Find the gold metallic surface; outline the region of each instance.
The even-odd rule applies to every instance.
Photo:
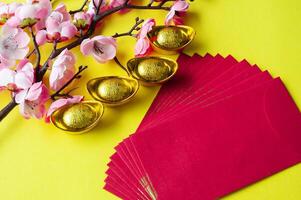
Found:
[[[164,28],[159,31],[158,30],[157,40],[158,44],[163,47],[170,48],[179,48],[189,42],[189,37],[186,36],[185,32],[180,29],[176,27],[167,27],[165,28]]]
[[[170,79],[176,72],[178,68],[178,63],[170,59],[159,57],[155,57],[151,56],[153,57],[148,57],[134,58],[128,61],[127,66],[128,70],[134,78],[141,82],[142,84],[147,85],[155,85],[163,83]]]
[[[68,108],[65,111],[62,115],[63,121],[64,122],[66,126],[71,127],[69,128],[79,129],[87,127],[93,123],[97,115],[92,108],[88,105],[84,104],[75,104],[75,105]]]
[[[195,30],[188,26],[156,26],[148,33],[148,37],[155,50],[156,50],[161,53],[169,54],[173,54],[187,46],[193,39],[195,36]]]
[[[90,80],[87,84],[87,88],[92,97],[97,100],[107,105],[113,106],[116,105],[120,105],[125,103],[129,101],[137,92],[139,88],[139,84],[137,80],[125,77],[111,76],[106,76],[108,77],[103,77],[97,78]]]
[[[103,113],[103,107],[101,103],[96,101],[85,101],[83,102],[77,103],[64,106],[55,111],[51,116],[51,120],[54,125],[59,128],[65,131],[73,132],[73,134],[76,134],[81,133],[87,131],[91,129],[98,124],[99,121]]]
[[[140,76],[146,80],[153,81],[158,81],[163,80],[169,76],[172,73],[169,66],[162,60],[161,59],[149,58],[151,59],[146,59],[141,61],[138,65],[137,71]]]

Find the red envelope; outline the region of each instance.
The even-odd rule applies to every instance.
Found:
[[[127,139],[122,143],[126,146],[128,150],[127,150],[130,155],[131,153],[131,156],[127,156],[124,154],[122,154],[119,156],[126,157],[128,158],[124,160],[126,161],[124,162],[131,163],[127,165],[132,165],[132,167],[130,167],[139,171],[135,173],[138,174],[142,175],[139,177],[135,176],[136,178],[136,182],[139,182],[136,184],[139,184],[141,178],[139,178],[144,176],[142,172],[141,174],[141,171],[144,171],[144,175],[146,173],[139,161],[139,159],[137,159],[137,155],[134,150],[131,149],[133,148],[129,148]],[[250,87],[252,86],[251,82],[249,81],[244,84],[245,86]],[[271,78],[267,73],[260,76],[261,77]],[[258,80],[259,76],[258,77],[258,78],[253,80],[254,83],[258,83],[259,79]],[[117,149],[119,153],[121,151],[120,147],[124,145],[119,145],[120,146]],[[152,184],[150,183],[149,183],[147,184]],[[267,76],[262,76],[265,75]],[[145,188],[145,183],[144,186]],[[133,166],[134,165],[136,166]]]
[[[108,164],[109,168],[105,173],[109,176],[105,179],[105,183],[116,189],[121,191],[129,196],[135,196],[140,199],[149,199],[148,195],[145,193],[145,189],[139,182],[138,183],[136,178],[134,178],[132,174],[130,169],[125,165],[118,155],[119,154],[114,154],[111,159],[113,160]],[[114,181],[114,180],[118,180],[119,181]]]
[[[254,86],[254,84],[258,84],[260,79],[259,78],[263,79],[264,80],[263,78],[270,80],[271,78],[268,73],[265,73],[260,76],[255,77],[249,80],[250,81],[245,81],[245,83],[244,84],[240,84],[240,88],[238,87],[236,87],[236,90],[239,91],[244,88],[249,87],[247,88]],[[142,166],[138,164],[140,163],[138,157],[137,159],[137,154],[135,152],[131,147],[130,149],[127,143],[129,142],[126,140],[123,142],[127,148],[129,153],[133,155],[130,157],[134,159],[128,160],[128,162],[136,163],[136,168],[142,169],[143,172],[143,167],[140,167]],[[140,177],[139,179],[138,177],[136,181],[139,181]],[[157,123],[157,126],[159,126],[159,123]],[[144,173],[146,173],[145,171],[144,169]],[[252,79],[253,83],[251,81]],[[162,121],[161,122],[162,124]]]
[[[262,179],[300,162],[301,158],[301,114],[279,78],[268,82],[255,88],[203,109],[196,109],[171,121],[167,121],[161,126],[156,126],[138,134],[134,134],[131,139],[146,172],[145,176],[149,177],[159,199],[168,200],[186,199],[191,200],[199,199],[206,200],[216,199]]]
[[[180,92],[174,93],[174,91],[181,90],[183,85],[191,83],[190,74],[190,67],[195,67],[195,65],[191,65],[191,60],[197,60],[200,64],[203,63],[205,64],[212,61],[214,59],[213,58],[210,54],[206,54],[204,58],[201,57],[197,55],[194,55],[192,59],[188,57],[184,55],[186,54],[180,54],[179,59],[178,57],[179,66],[179,70],[174,78],[170,81],[161,87],[156,99],[155,100],[152,104],[141,124],[142,124],[150,118],[151,118],[154,111],[160,108],[162,103],[173,95],[178,93]]]
[[[212,71],[216,64],[221,62],[225,59],[222,56],[218,55],[213,58],[210,54],[206,54],[204,58],[199,57],[201,56],[195,55],[193,56],[190,62],[191,65],[187,65],[193,69],[188,68],[192,71],[192,72],[184,74],[178,76],[177,83],[175,86],[174,82],[169,82],[165,85],[172,85],[173,90],[164,90],[164,88],[160,90],[160,92],[154,102],[151,106],[147,114],[143,120],[141,124],[142,127],[144,123],[145,123],[153,118],[153,115],[162,110],[165,105],[166,107],[166,102],[170,101],[169,99],[173,100],[176,96],[177,98],[181,92],[185,91],[185,89],[193,84],[196,78],[200,78],[205,76],[207,70],[208,72]],[[180,69],[185,67],[185,61],[184,64],[181,56],[180,56],[178,61],[179,63]],[[202,76],[197,75],[202,72]],[[192,77],[191,74],[195,74]],[[210,68],[209,66],[214,66]],[[197,64],[193,63],[197,62]]]
[[[216,102],[221,101],[229,96],[239,93],[242,91],[247,90],[255,85],[258,85],[268,80],[269,80],[273,79],[272,78],[267,71],[263,73],[256,73],[252,76],[246,79],[244,79],[237,83],[233,83],[233,81],[229,81],[216,88],[210,92],[208,92],[208,95],[196,96],[195,96],[189,101],[182,105],[178,105],[170,111],[166,111],[166,112],[159,114],[161,115],[155,119],[152,123],[145,123],[143,127],[143,129],[145,129],[154,124],[158,125],[167,120],[168,120],[173,117],[179,116],[175,113],[182,113],[186,111],[186,110],[190,110],[196,107],[201,107],[199,106],[205,107],[205,106],[214,104]]]
[[[215,199],[279,171],[300,161],[300,135],[295,133],[300,130],[300,113],[279,79],[272,82],[272,78],[268,72],[261,72],[256,65],[252,67],[245,61],[238,63],[230,56],[225,59],[218,55],[214,57],[207,55],[203,58],[195,55],[191,58],[183,54],[178,59],[180,67],[177,75],[168,83],[163,86],[140,126],[137,133],[126,139],[116,147],[116,153],[111,157],[111,161],[108,166],[105,189],[123,199],[140,199],[144,200],[163,199]],[[176,195],[172,196],[172,185],[179,185],[185,183],[182,179],[191,181],[177,189]],[[260,99],[268,99],[269,104],[263,108],[260,104]],[[257,169],[246,166],[246,162],[257,163]],[[218,170],[217,164],[223,164],[223,172],[214,172],[214,169]],[[174,155],[182,156],[176,163]],[[277,130],[279,134],[272,135],[272,130]],[[195,176],[203,179],[202,181],[194,180]],[[263,155],[270,163],[264,163]],[[189,189],[189,195],[185,195],[185,190]],[[214,160],[219,156],[223,158],[218,161]],[[244,126],[249,128],[239,132]],[[256,149],[251,148],[256,142]],[[191,150],[186,152],[184,146]],[[277,114],[273,110],[278,107]],[[172,146],[175,142],[179,147]],[[261,155],[256,159],[256,153]],[[280,100],[274,101],[275,96]],[[217,144],[217,151],[213,144]],[[243,137],[238,139],[240,133]],[[273,113],[272,118],[268,113]],[[211,178],[210,173],[215,173]],[[227,158],[233,154],[233,158]],[[276,88],[280,91],[278,95]]]

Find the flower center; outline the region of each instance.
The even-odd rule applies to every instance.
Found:
[[[6,38],[2,41],[2,46],[5,50],[14,51],[18,48],[18,43],[16,42],[12,36],[10,36]]]
[[[99,54],[103,54],[104,52],[101,44],[97,41],[95,41],[93,47],[96,53]]]
[[[32,110],[35,110],[36,106],[37,106],[39,105],[35,102],[26,100],[26,103],[28,107]]]

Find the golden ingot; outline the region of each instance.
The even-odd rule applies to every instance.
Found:
[[[73,134],[79,134],[87,131],[90,130],[97,125],[101,118],[103,114],[104,108],[102,104],[100,102],[96,101],[84,101],[82,102],[81,102],[64,106],[55,111],[51,116],[51,120],[54,125],[60,129],[66,131],[73,132]]]
[[[87,88],[92,97],[97,100],[100,101],[105,104],[111,106],[120,105],[125,103],[129,101],[137,92],[139,88],[139,84],[137,80],[129,78],[124,77],[112,76],[106,76],[108,77],[103,77],[97,78],[90,80],[87,84]]]
[[[188,26],[154,26],[150,32],[148,33],[148,37],[154,49],[161,53],[168,54],[174,54],[185,47],[192,41],[195,36],[195,32],[194,29]]]
[[[155,85],[163,83],[170,79],[176,72],[178,68],[178,64],[174,61],[166,58],[156,57],[143,57],[139,58],[134,58],[128,61],[127,66],[128,70],[133,77],[141,82],[142,84],[147,85]]]

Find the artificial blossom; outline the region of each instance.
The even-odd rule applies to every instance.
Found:
[[[83,55],[91,56],[100,63],[105,63],[110,60],[114,60],[120,64],[116,56],[118,48],[116,40],[120,37],[125,36],[132,36],[138,41],[133,49],[135,56],[145,56],[151,52],[152,48],[146,34],[157,24],[154,19],[141,20],[137,16],[135,23],[129,31],[109,36],[95,34],[95,30],[100,27],[97,25],[102,22],[106,17],[115,13],[126,14],[128,11],[136,9],[151,10],[163,10],[168,12],[165,21],[166,25],[173,24],[177,24],[182,22],[181,15],[187,11],[189,4],[184,0],[150,0],[146,5],[135,4],[135,1],[125,0],[84,0],[83,4],[78,10],[68,11],[66,5],[62,3],[53,9],[51,0],[28,0],[23,3],[12,3],[10,4],[0,3],[0,23],[1,27],[0,44],[0,92],[4,90],[10,91],[12,100],[0,112],[0,122],[19,104],[20,113],[27,119],[34,117],[40,119],[45,118],[45,122],[49,122],[50,115],[57,109],[65,105],[79,102],[83,100],[83,96],[77,95],[73,96],[64,89],[75,79],[80,78],[80,73],[87,69],[87,66],[82,66],[76,69],[76,58],[70,50],[78,46]],[[53,49],[49,54],[44,62],[42,63],[40,47],[47,43],[53,44]],[[48,101],[52,101],[48,110],[46,104]],[[35,57],[34,63],[28,59],[33,56]],[[30,41],[33,45],[33,49],[29,49]],[[65,43],[58,49],[58,43]],[[45,75],[49,71],[48,81]]]

